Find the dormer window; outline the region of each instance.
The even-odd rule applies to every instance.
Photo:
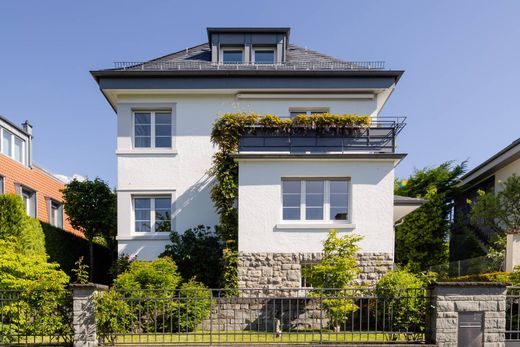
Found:
[[[238,48],[223,48],[222,51],[222,62],[225,64],[242,64],[243,62],[243,50]]]
[[[276,58],[275,49],[269,48],[255,48],[253,57],[254,61],[252,61],[256,64],[275,64],[276,62]]]

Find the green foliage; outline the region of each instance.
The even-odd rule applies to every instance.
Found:
[[[84,264],[83,263],[83,257],[80,257],[76,263],[75,264],[75,268],[71,270],[76,276],[76,281],[73,283],[82,284],[87,284],[89,281],[88,266]]]
[[[222,278],[221,283],[223,288],[231,289],[238,288],[238,251],[231,248],[227,247],[223,249],[222,258],[223,267]],[[234,290],[230,290],[225,292],[226,295],[231,296],[238,296],[239,292]]]
[[[115,278],[119,275],[129,270],[130,264],[133,260],[130,256],[126,255],[122,255],[115,259],[114,261],[109,270],[108,270],[110,274],[113,278]]]
[[[435,168],[428,168],[415,171],[413,175],[409,177],[407,185],[399,185],[396,181],[395,194],[410,197],[427,199],[426,203],[421,207],[404,218],[404,222],[396,227],[396,262],[403,265],[407,265],[412,271],[417,272],[448,261],[448,236],[451,226],[449,216],[453,207],[453,200],[459,190],[457,186],[465,169],[465,162],[455,166],[452,162],[446,162]]]
[[[117,210],[116,205],[116,195],[103,180],[97,178],[93,180],[80,181],[75,179],[66,185],[62,191],[64,200],[64,207],[72,226],[76,229],[82,231],[89,242],[89,255],[90,279],[92,279],[94,269],[93,244],[94,237],[104,236],[107,241],[115,242]]]
[[[65,286],[70,278],[55,264],[47,263],[45,256],[39,255],[24,254],[18,250],[18,246],[14,239],[0,240],[0,280],[0,290],[21,291],[16,300],[4,300],[0,312],[0,334],[3,328],[11,336],[16,334],[39,335],[50,335],[65,331],[70,328],[67,321],[67,317],[63,314],[58,314],[57,309],[63,302],[65,298]],[[18,294],[13,293],[14,297]]]
[[[499,182],[501,188],[495,193],[486,193],[479,190],[479,196],[476,202],[472,206],[470,214],[471,223],[475,225],[488,227],[500,235],[504,235],[508,233],[520,233],[520,176],[513,174],[507,178],[505,182]]]
[[[345,235],[338,238],[336,230],[330,230],[328,237],[324,242],[322,258],[320,262],[304,269],[304,276],[309,279],[309,283],[318,290],[313,292],[313,295],[322,297],[322,305],[327,310],[331,324],[337,332],[339,326],[350,317],[350,313],[358,309],[346,291],[329,290],[332,288],[349,288],[360,272],[357,262],[356,254],[359,250],[357,244],[363,237],[356,235]]]
[[[118,334],[122,334],[131,331],[131,319],[136,319],[132,315],[131,309],[127,302],[122,299],[119,293],[116,290],[112,289],[107,292],[99,292],[95,298],[96,310],[95,316],[97,332],[102,339],[110,345],[114,345]]]
[[[361,271],[357,264],[356,254],[359,250],[357,243],[363,238],[360,236],[347,234],[338,238],[336,230],[330,230],[328,237],[324,242],[323,251],[323,256],[320,262],[304,269],[304,274],[314,288],[348,288]]]
[[[181,276],[178,274],[176,265],[170,258],[165,257],[150,261],[142,261],[136,260],[131,262],[127,271],[121,274],[114,280],[114,289],[130,290],[143,289],[161,289],[168,290],[177,288],[177,287],[181,281]]]
[[[43,231],[38,220],[27,216],[23,203],[22,198],[13,194],[7,194],[5,195],[0,195],[0,239],[5,240],[13,237],[16,242],[18,251],[28,255],[34,255],[45,256],[45,240]]]
[[[75,276],[73,270],[76,262],[80,256],[87,260],[89,259],[89,244],[87,240],[83,238],[46,223],[40,222],[42,228],[44,233],[46,249],[49,256],[49,261],[58,263],[63,271],[73,279]],[[111,265],[112,253],[110,249],[94,243],[93,247],[94,255],[97,264],[93,274],[93,282],[103,284],[111,284],[111,278],[108,271]]]
[[[509,279],[509,280],[502,282],[512,282],[512,284],[516,286],[520,286],[520,265],[519,267],[518,265],[514,267],[514,269],[513,273],[510,274]]]
[[[160,258],[152,262],[136,261],[131,262],[127,271],[119,275],[110,291],[104,293],[100,293],[96,299],[96,325],[101,338],[106,342],[114,344],[118,334],[129,333],[148,333],[188,331],[193,331],[210,313],[211,293],[204,284],[191,279],[177,288],[180,282],[180,278],[175,265],[169,258]]]
[[[178,267],[180,273],[184,280],[195,278],[201,281],[207,286],[214,288],[219,287],[220,274],[222,270],[221,260],[223,248],[223,243],[216,234],[211,231],[210,227],[200,225],[195,228],[186,230],[182,235],[172,230],[170,234],[171,244],[165,246],[165,251],[160,255],[171,258]]]
[[[520,284],[520,275],[517,280],[515,277],[519,275],[515,272],[516,273],[502,272],[495,272],[491,273],[487,273],[467,275],[465,276],[454,277],[443,279],[443,281],[448,282],[514,282],[515,285]]]
[[[381,319],[385,319],[383,315],[391,313],[392,321],[391,319],[389,330],[394,331],[406,331],[414,333],[406,336],[406,339],[419,340],[424,332],[425,320],[428,307],[425,298],[425,287],[435,279],[431,274],[425,275],[417,275],[412,273],[407,270],[392,270],[383,276],[378,282],[376,286],[376,295],[380,301],[385,303],[386,312],[379,312],[382,316]],[[390,340],[397,340],[399,336],[390,333]]]

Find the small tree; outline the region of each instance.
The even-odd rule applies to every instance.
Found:
[[[359,250],[357,244],[363,237],[356,235],[345,235],[338,238],[336,230],[331,230],[323,246],[323,256],[320,262],[316,264],[304,269],[304,275],[308,278],[311,285],[315,288],[321,288],[314,293],[326,297],[322,301],[324,308],[328,311],[334,331],[339,331],[341,323],[347,320],[349,313],[354,311],[358,308],[348,296],[346,291],[331,290],[331,288],[338,289],[345,289],[352,285],[352,283],[360,272],[357,262],[356,254]]]
[[[94,263],[93,248],[93,241],[96,236],[103,236],[108,239],[113,237],[116,226],[116,196],[102,179],[97,178],[93,180],[80,181],[75,179],[71,182],[62,190],[65,210],[73,227],[82,231],[89,243],[89,258],[90,280],[93,280]]]
[[[475,203],[468,201],[472,207],[470,213],[470,221],[476,227],[489,227],[494,233],[494,238],[493,247],[488,253],[488,257],[499,263],[503,263],[505,252],[505,236],[508,234],[520,234],[520,176],[513,174],[507,178],[505,182],[499,182],[500,188],[498,192],[494,193],[487,193],[483,191],[478,191],[478,197]]]

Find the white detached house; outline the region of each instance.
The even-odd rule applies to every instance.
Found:
[[[234,159],[239,163],[239,282],[242,287],[286,286],[301,287],[301,267],[318,259],[329,229],[362,235],[360,261],[364,269],[361,279],[372,281],[393,266],[394,250],[394,222],[421,205],[422,200],[394,197],[394,168],[406,155],[397,152],[396,137],[404,125],[403,118],[383,118],[380,113],[404,71],[385,70],[382,62],[350,62],[337,59],[289,43],[289,28],[207,28],[209,42],[146,62],[115,63],[117,68],[92,72],[102,92],[117,114],[118,210],[118,252],[142,259],[153,259],[163,251],[171,229],[181,232],[198,224],[215,225],[219,221],[210,196],[212,178],[207,175],[216,149],[210,142],[212,124],[220,114],[237,111],[275,114],[289,118],[302,113],[324,113],[371,115],[372,125],[356,136],[322,136],[314,132],[298,135],[274,136],[262,133],[244,136]]]

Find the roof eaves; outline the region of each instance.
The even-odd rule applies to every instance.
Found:
[[[10,126],[14,128],[18,131],[27,136],[31,136],[32,138],[32,135],[28,133],[22,128],[11,121],[5,117],[1,115],[0,116],[0,120],[1,120],[6,123]]]

